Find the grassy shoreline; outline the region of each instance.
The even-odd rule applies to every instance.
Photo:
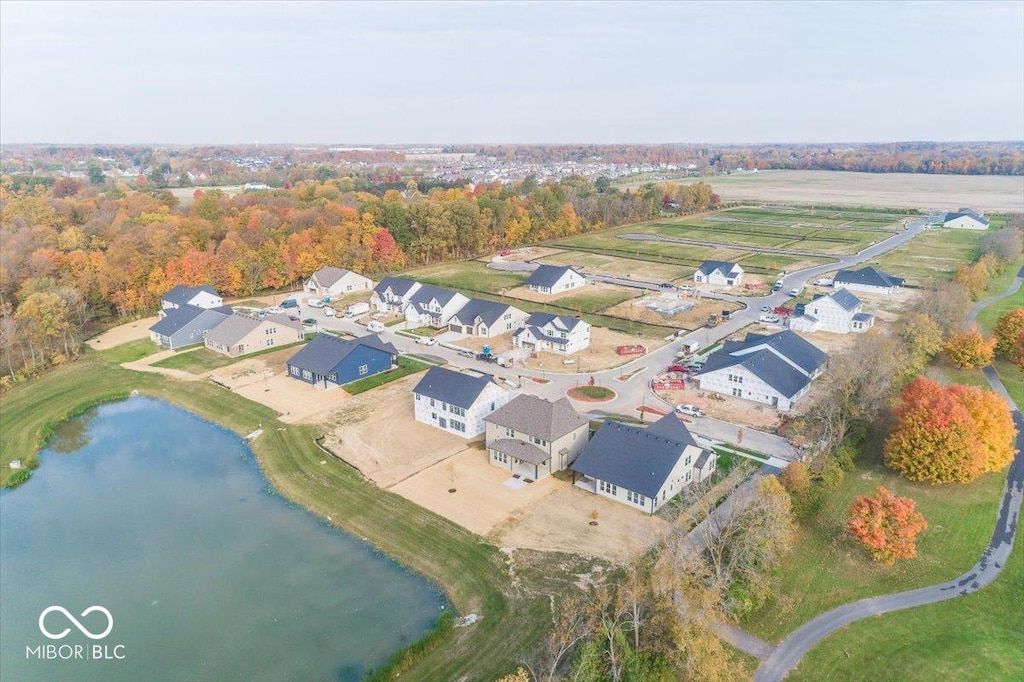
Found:
[[[272,410],[206,382],[180,382],[156,374],[131,371],[110,363],[101,353],[90,352],[80,361],[58,368],[32,382],[9,391],[0,412],[0,482],[6,482],[12,472],[7,465],[12,460],[35,461],[41,440],[60,418],[102,402],[121,399],[134,390],[148,396],[166,400],[242,435],[252,432],[262,423],[265,432],[251,445],[266,478],[281,495],[360,539],[439,586],[460,613],[477,613],[481,619],[471,627],[459,629],[402,674],[404,679],[443,679],[492,680],[515,669],[516,652],[528,648],[548,617],[548,599],[543,595],[511,590],[505,554],[457,525],[367,481],[344,463],[324,456],[315,445],[316,430],[311,426],[283,424]]]

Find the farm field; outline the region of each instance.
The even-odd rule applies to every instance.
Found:
[[[924,233],[907,243],[896,248],[880,257],[866,263],[875,266],[884,271],[907,279],[909,284],[918,284],[951,279],[957,267],[972,262],[977,256],[981,240],[988,232],[965,230],[946,230],[937,228]]]
[[[867,173],[836,171],[800,171],[779,170],[737,175],[681,178],[670,180],[678,184],[689,184],[703,180],[711,184],[724,202],[750,201],[761,202],[789,202],[801,204],[897,207],[902,208],[953,210],[961,206],[972,206],[988,212],[1024,212],[1024,178],[1004,176],[976,176],[891,173]],[[661,182],[664,178],[653,173],[641,177],[627,178],[615,186],[636,188],[647,182]]]
[[[580,251],[560,251],[534,261],[554,265],[571,265],[580,269],[585,273],[589,272],[641,279],[652,279],[672,281],[686,277],[693,273],[693,268],[666,263],[660,263],[647,260],[638,260],[626,257]]]

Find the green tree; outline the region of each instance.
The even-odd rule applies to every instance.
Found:
[[[100,185],[104,184],[106,178],[105,178],[102,166],[98,160],[92,159],[87,163],[87,175],[90,182],[95,185]]]

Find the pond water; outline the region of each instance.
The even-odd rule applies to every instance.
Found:
[[[248,446],[235,434],[161,401],[135,396],[123,402],[101,406],[59,427],[28,484],[0,493],[0,679],[5,680],[275,680],[357,680],[396,649],[423,636],[434,623],[446,601],[436,589],[364,543],[333,528],[277,495],[263,476]],[[82,615],[93,604],[108,610],[114,625],[108,635],[98,640],[109,620],[101,610]],[[50,610],[41,625],[51,635],[69,634],[53,640],[41,631],[40,614],[52,605],[68,612]]]

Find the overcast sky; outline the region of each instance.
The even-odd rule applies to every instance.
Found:
[[[71,3],[2,1],[0,8],[0,138],[5,142],[191,143],[695,142],[958,140],[1024,140],[1024,2],[882,3],[861,2],[471,3]]]

